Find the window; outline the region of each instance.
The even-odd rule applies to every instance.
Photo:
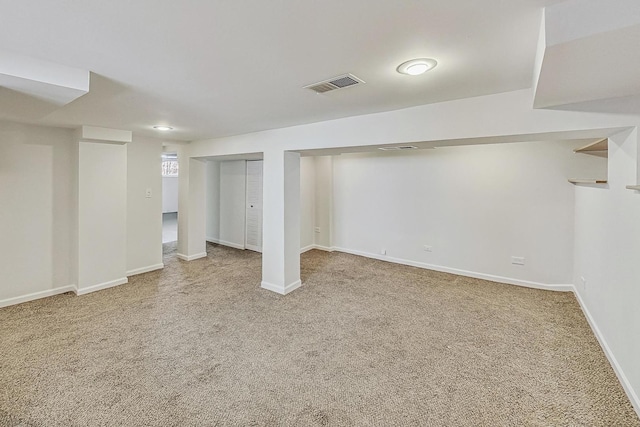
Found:
[[[178,163],[177,159],[170,159],[172,160],[163,159],[162,164],[162,176],[165,177],[177,177],[178,175]]]

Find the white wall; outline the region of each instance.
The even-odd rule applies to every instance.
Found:
[[[218,242],[220,238],[220,162],[216,161],[209,161],[206,166],[206,208],[206,237],[207,241]]]
[[[246,161],[242,160],[236,161],[225,161],[220,163],[220,209],[219,213],[220,217],[219,226],[220,243],[230,246],[243,249],[245,245],[246,189]]]
[[[162,141],[156,139],[134,136],[133,141],[127,144],[127,276],[162,267],[162,221],[161,210],[164,203],[164,188],[162,184],[161,169]],[[152,196],[147,199],[146,194],[147,189],[151,190]],[[176,208],[177,206],[177,179],[175,179],[176,189]]]
[[[0,307],[67,291],[88,292],[92,286],[125,282],[128,271],[152,266],[161,267],[161,205],[160,164],[161,142],[148,138],[135,138],[132,143],[125,145],[78,142],[77,135],[70,130],[0,122],[0,143],[4,149],[0,160],[0,200],[4,201],[0,214],[0,272]],[[147,188],[152,188],[153,197],[149,200],[144,196]]]
[[[574,282],[581,300],[600,334],[599,338],[609,348],[619,375],[629,394],[636,397],[631,402],[635,404],[636,411],[640,413],[640,363],[640,262],[640,192],[628,190],[624,186],[637,184],[637,130],[611,138],[609,153],[609,188],[576,187],[575,224],[575,253]],[[585,285],[581,279],[586,279]]]
[[[319,232],[315,234],[315,245],[324,249],[329,249],[332,245],[332,216],[333,210],[332,206],[333,202],[333,156],[319,156],[314,158],[315,162],[315,202],[314,211],[315,227],[319,227]]]
[[[300,241],[301,249],[310,248],[314,245],[315,241],[314,231],[315,221],[315,195],[316,187],[315,178],[316,174],[315,167],[315,161],[313,157],[302,157],[300,161]]]
[[[178,228],[178,257],[188,261],[206,256],[206,193],[205,189],[206,179],[206,162],[200,160],[187,158],[180,162],[180,168],[181,172],[179,182],[179,205]]]
[[[75,226],[72,211],[72,163],[73,153],[72,132],[68,130],[24,125],[0,121],[0,145],[2,149],[0,162],[0,238],[0,306],[19,302],[24,297],[35,294],[43,296],[58,289],[74,285],[71,269],[71,242],[72,230]]]
[[[78,187],[78,280],[77,287],[80,294],[127,282],[127,255],[127,146],[118,144],[80,141],[78,145],[79,152]]]
[[[346,251],[422,264],[439,269],[451,269],[541,285],[572,284],[573,246],[574,187],[566,178],[605,174],[606,160],[594,156],[576,155],[572,151],[582,143],[530,142],[441,148],[429,150],[342,155],[334,158],[333,245]],[[525,266],[512,265],[511,256],[525,257]],[[432,246],[432,252],[424,251],[424,245]],[[386,256],[381,255],[381,249],[386,249]]]
[[[161,183],[162,185],[162,192],[161,196],[162,204],[162,213],[173,213],[178,211],[178,185],[179,181],[177,176],[175,177],[162,177]]]

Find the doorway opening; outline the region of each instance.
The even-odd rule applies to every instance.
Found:
[[[263,189],[263,167],[262,152],[240,156],[225,156],[207,159],[206,186],[206,240],[211,243],[237,249],[262,253],[262,237],[263,213],[262,209]]]
[[[162,244],[177,242],[178,224],[178,160],[177,153],[164,152],[162,156],[162,209],[163,221]]]

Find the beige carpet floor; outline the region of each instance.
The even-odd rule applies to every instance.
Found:
[[[129,284],[79,297],[65,294],[0,310],[0,426],[463,426],[639,426],[640,423],[572,295],[528,289],[386,263],[340,253],[308,252],[302,256],[303,287],[284,297],[259,288],[261,255],[209,244],[208,257],[187,263],[174,258],[175,246],[167,246],[166,269],[132,277]]]

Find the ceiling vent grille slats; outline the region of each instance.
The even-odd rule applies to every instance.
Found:
[[[327,83],[323,83],[325,84],[318,84],[313,86],[309,88],[319,93],[322,93],[330,91],[336,89],[334,86]]]
[[[323,93],[334,90],[344,88],[361,84],[366,82],[351,74],[346,74],[344,75],[338,76],[331,79],[309,85],[305,86],[305,88],[315,91],[317,93]]]

